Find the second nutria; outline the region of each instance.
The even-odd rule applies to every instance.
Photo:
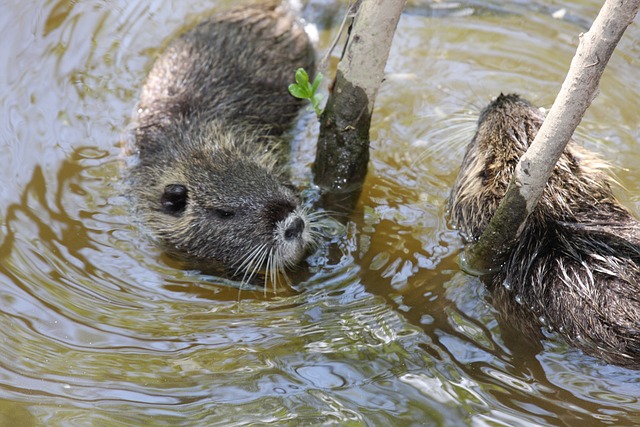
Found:
[[[287,88],[297,68],[303,67],[312,75],[315,67],[314,51],[301,23],[285,4],[272,3],[241,7],[213,15],[172,42],[154,64],[142,89],[136,118],[135,139],[139,160],[131,169],[132,194],[142,221],[161,242],[167,251],[197,264],[223,268],[248,277],[260,270],[274,272],[299,262],[314,240],[313,217],[302,206],[288,179],[286,168],[288,150],[282,135],[290,127],[301,106],[300,101],[290,95]]]
[[[532,320],[556,330],[573,345],[608,362],[640,369],[640,224],[614,197],[606,170],[608,165],[592,153],[570,141],[561,157],[536,208],[527,220],[515,246],[497,272],[487,282],[498,304],[513,304],[521,306],[510,312],[528,313]],[[535,137],[544,118],[541,112],[525,100],[516,95],[500,95],[481,112],[476,133],[468,147],[449,201],[450,219],[466,238],[472,241],[479,238],[504,195],[517,163]]]

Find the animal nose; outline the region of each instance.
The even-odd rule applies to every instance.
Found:
[[[296,217],[286,229],[284,233],[285,239],[289,241],[298,238],[302,233],[304,231],[305,225],[304,221],[300,217]]]
[[[285,200],[277,200],[269,203],[266,207],[265,212],[266,216],[274,225],[280,222],[285,220],[295,209],[295,205],[289,201]]]

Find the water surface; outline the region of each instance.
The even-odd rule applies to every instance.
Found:
[[[294,288],[265,295],[261,290],[241,290],[224,280],[179,269],[158,250],[131,214],[123,185],[124,160],[121,150],[144,76],[158,53],[174,35],[211,12],[232,6],[233,1],[9,1],[0,17],[0,148],[0,408],[0,425],[26,426],[379,425],[637,425],[640,421],[640,373],[604,364],[571,348],[551,333],[543,342],[528,342],[499,320],[481,283],[458,270],[459,236],[446,222],[445,203],[479,110],[499,92],[517,92],[539,105],[549,107],[560,87],[582,31],[586,31],[601,5],[589,0],[565,2],[563,19],[551,17],[559,8],[555,2],[410,2],[399,26],[374,115],[370,172],[360,201],[343,234],[309,260]],[[623,38],[602,80],[601,90],[578,130],[582,143],[615,164],[621,200],[637,215],[640,211],[640,86],[636,77],[640,66],[640,31],[635,23]],[[302,13],[319,28],[318,51],[328,48],[346,7],[343,1],[319,0],[308,3]],[[316,127],[313,117],[305,116],[297,128],[294,171],[300,183],[308,179]]]

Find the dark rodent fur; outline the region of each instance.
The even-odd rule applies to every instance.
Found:
[[[592,153],[570,142],[561,157],[534,212],[528,218],[516,245],[499,270],[487,281],[497,305],[506,312],[523,314],[530,319],[511,319],[516,323],[529,322],[555,329],[571,344],[608,362],[638,369],[640,365],[640,224],[616,199],[611,190],[607,164]],[[503,196],[519,159],[536,135],[544,117],[535,107],[516,95],[501,95],[481,112],[475,136],[467,148],[449,203],[451,221],[468,240],[478,239],[490,220]]]
[[[297,263],[314,240],[313,217],[302,208],[293,188],[289,185],[287,172],[288,150],[283,134],[291,125],[302,104],[286,90],[297,68],[302,66],[312,75],[315,68],[314,51],[300,22],[287,4],[272,3],[241,7],[213,15],[172,42],[154,64],[142,89],[138,110],[135,137],[139,160],[131,169],[132,194],[142,221],[160,240],[168,252],[198,263],[251,275],[260,269],[279,270]]]

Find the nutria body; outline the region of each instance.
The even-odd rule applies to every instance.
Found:
[[[289,151],[282,135],[291,125],[300,108],[300,102],[289,94],[287,88],[298,67],[304,67],[310,74],[314,72],[314,51],[300,22],[286,6],[272,3],[238,8],[214,15],[173,41],[153,65],[141,92],[134,138],[140,161],[131,169],[132,194],[142,221],[160,241],[168,252],[188,260],[245,275],[266,269],[272,272],[297,263],[312,243],[314,236],[311,220],[289,184],[286,169]]]
[[[537,206],[528,219],[514,249],[508,254],[502,267],[487,282],[498,305],[519,305],[519,309],[506,312],[525,314],[533,321],[557,330],[571,344],[608,362],[640,369],[640,224],[616,199],[611,190],[606,163],[571,141],[561,157]],[[536,108],[516,95],[501,95],[481,112],[475,136],[468,147],[449,202],[451,220],[467,239],[474,240],[480,237],[504,195],[518,160],[535,137],[544,117]]]

